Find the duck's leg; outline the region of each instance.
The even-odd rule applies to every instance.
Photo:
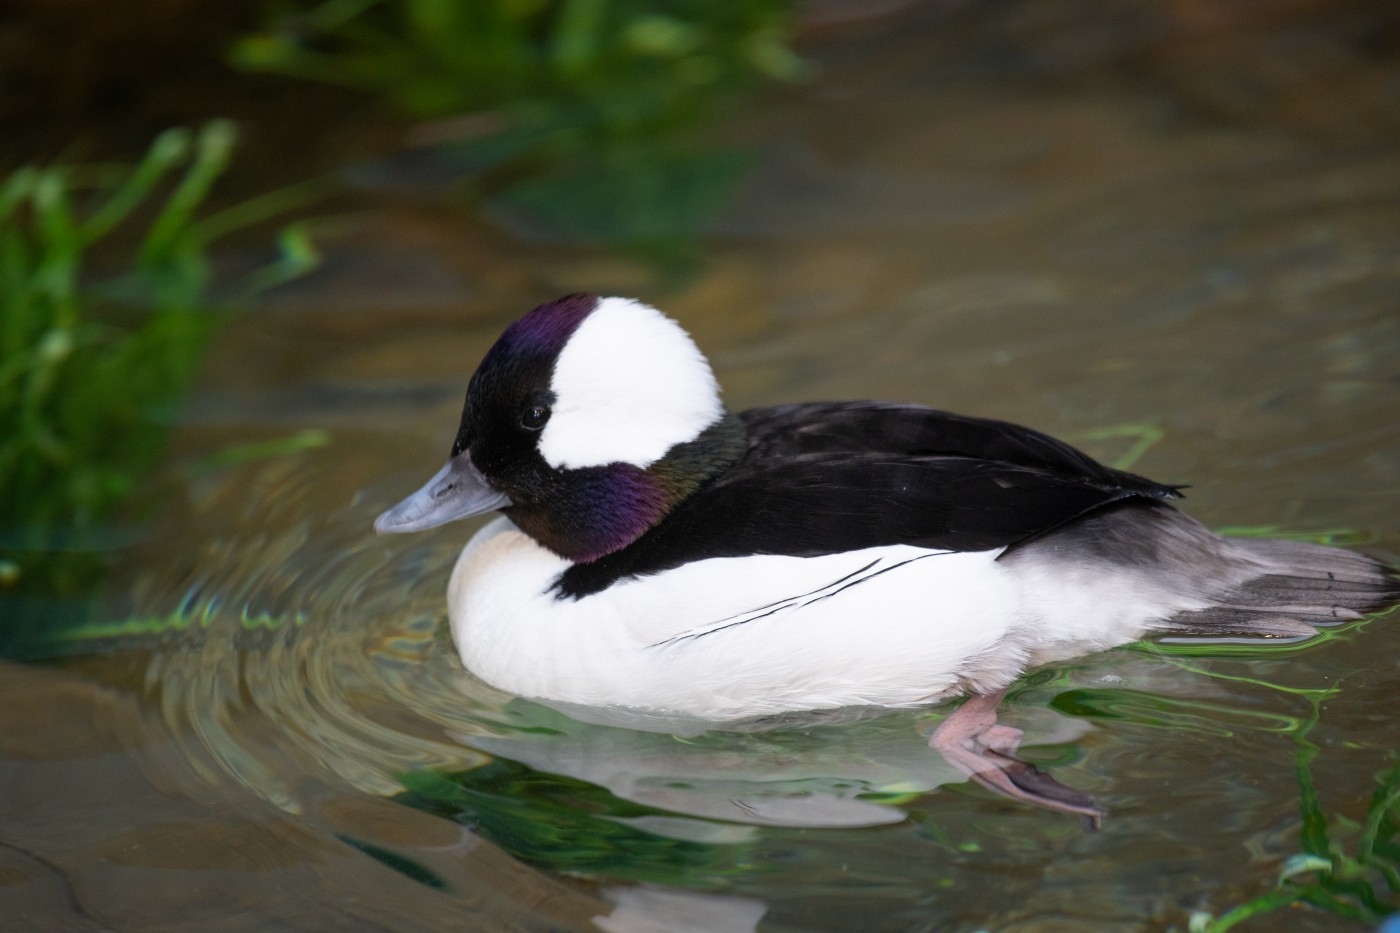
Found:
[[[1007,797],[1042,807],[1083,816],[1095,830],[1106,811],[1095,803],[1092,797],[1067,787],[1014,756],[1023,734],[1020,730],[997,723],[996,710],[1005,695],[1005,689],[992,694],[972,695],[940,724],[929,739],[929,745],[961,771],[984,788]]]

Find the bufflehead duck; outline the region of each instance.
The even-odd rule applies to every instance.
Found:
[[[1120,645],[1152,632],[1297,638],[1396,601],[1400,588],[1382,563],[1354,552],[1304,543],[1219,537],[1171,506],[1180,489],[1102,465],[1067,444],[1028,428],[906,404],[866,402],[792,404],[729,413],[706,358],[677,323],[636,300],[575,295],[538,307],[505,329],[470,380],[461,422],[447,463],[423,488],[377,518],[377,532],[409,532],[497,509],[502,513],[469,541],[450,576],[448,606],[453,638],[467,669],[504,691],[558,705],[627,709],[718,722],[841,707],[907,707],[970,696],[936,731],[932,744],[977,780],[998,792],[1092,817],[1098,806],[1014,759],[1019,733],[996,724],[995,709],[1006,688],[1026,669]]]

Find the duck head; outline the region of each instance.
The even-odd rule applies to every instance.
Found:
[[[587,562],[630,545],[708,479],[738,459],[744,448],[744,427],[723,408],[711,367],[683,329],[652,307],[624,298],[573,295],[538,307],[508,327],[486,355],[470,381],[460,425],[447,464],[418,491],[378,517],[374,527],[379,534],[416,531],[497,509],[541,544],[572,561]]]

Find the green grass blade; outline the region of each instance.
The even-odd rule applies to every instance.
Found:
[[[32,167],[25,167],[12,173],[0,189],[0,230],[5,229],[7,224],[11,223],[11,217],[20,204],[30,199],[39,176],[39,171]]]
[[[163,132],[154,142],[144,158],[100,208],[79,227],[83,244],[91,244],[107,234],[149,196],[162,179],[186,157],[190,149],[191,140],[189,131],[181,127]]]
[[[142,246],[142,261],[149,266],[159,266],[169,262],[172,257],[190,258],[192,253],[187,244],[182,248],[181,237],[188,229],[194,210],[205,200],[214,181],[225,169],[229,160],[236,135],[232,124],[227,121],[214,121],[203,127],[196,141],[193,160],[163,209],[154,222]]]
[[[319,264],[321,256],[304,225],[289,225],[279,235],[280,259],[249,274],[239,283],[238,290],[241,295],[250,296],[303,275]]]
[[[330,187],[326,180],[313,180],[289,186],[257,196],[233,206],[213,213],[189,225],[190,232],[202,243],[208,244],[235,231],[262,223],[306,206],[321,198]]]

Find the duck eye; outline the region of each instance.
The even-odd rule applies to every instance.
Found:
[[[525,410],[521,418],[521,426],[529,430],[536,431],[541,429],[549,419],[550,411],[548,407],[541,405],[535,405]]]

